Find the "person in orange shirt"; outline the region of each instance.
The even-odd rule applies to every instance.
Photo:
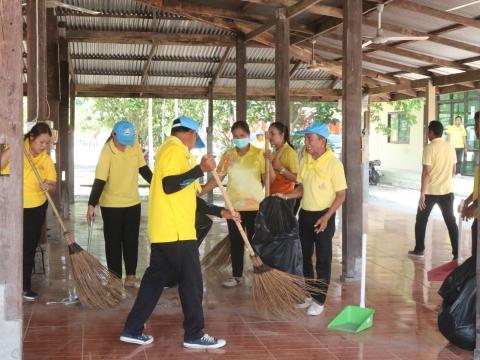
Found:
[[[270,194],[280,193],[287,194],[293,192],[297,176],[299,163],[297,154],[289,139],[289,130],[287,126],[280,122],[275,122],[270,125],[268,132],[271,145],[274,147],[274,152],[272,155],[272,166],[275,172],[275,177],[272,177],[270,188]],[[295,203],[295,199],[288,200],[290,206],[293,209]]]

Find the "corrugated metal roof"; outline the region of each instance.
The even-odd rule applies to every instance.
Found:
[[[147,82],[148,85],[159,86],[184,86],[203,87],[207,87],[210,80],[209,78],[199,78],[177,77],[169,77],[149,76]]]
[[[108,85],[106,84],[116,85],[139,85],[141,81],[141,76],[126,76],[104,75],[76,75],[77,84]]]
[[[98,43],[76,42],[69,42],[69,51],[71,55],[115,55],[120,56],[137,55],[148,56],[150,49],[151,45],[145,44],[118,44]]]

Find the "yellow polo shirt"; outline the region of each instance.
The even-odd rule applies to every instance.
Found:
[[[174,136],[170,136],[157,151],[155,167],[151,184],[148,208],[148,229],[151,243],[162,243],[196,239],[195,219],[196,207],[196,193],[201,190],[200,184],[198,179],[179,191],[168,195],[163,191],[163,178],[174,175],[182,174],[192,169],[196,164],[195,157],[190,153],[188,148],[182,143],[180,139]]]
[[[235,148],[227,151],[223,156],[222,159],[227,155],[230,161],[228,167],[227,173],[228,177],[227,188],[227,192],[236,211],[258,211],[260,202],[265,198],[262,182],[262,176],[265,172],[265,162],[263,150],[250,145],[247,153],[241,157],[235,149]],[[219,165],[217,171],[222,173],[223,159]]]
[[[464,139],[467,135],[464,126],[460,125],[461,126],[457,126],[454,124],[455,125],[451,125],[448,129],[449,140],[453,147],[456,148],[464,148]]]
[[[105,207],[128,207],[136,205],[140,203],[140,198],[138,190],[138,182],[139,168],[145,166],[146,164],[142,151],[137,141],[131,146],[127,146],[124,152],[117,148],[112,139],[104,145],[102,150],[96,167],[95,178],[106,181],[106,183],[99,200],[99,205]]]
[[[434,138],[424,149],[422,163],[431,167],[430,176],[430,181],[426,189],[426,194],[431,195],[445,195],[451,193],[453,189],[452,185],[453,167],[456,163],[456,153],[454,147],[448,142],[440,138]]]
[[[279,152],[274,155],[286,169],[295,174],[298,174],[299,164],[298,156],[294,149],[290,145],[286,143],[280,148]],[[294,181],[289,180],[282,175],[279,171],[275,170],[276,175],[275,180],[271,183],[270,188],[270,194],[281,193],[289,193],[293,191],[295,183]]]
[[[300,169],[297,181],[303,185],[303,196],[301,202],[301,208],[308,211],[320,211],[330,208],[336,197],[336,193],[347,188],[346,180],[343,165],[335,156],[331,149],[327,147],[327,151],[317,159],[313,159],[311,155],[307,153],[303,156],[300,165]]]
[[[23,159],[24,161],[24,166],[23,179],[24,183],[23,190],[23,208],[34,208],[42,205],[48,200],[38,181],[24,153]],[[35,157],[31,156],[30,157],[40,175],[42,180],[47,180],[52,182],[56,182],[57,176],[54,164],[48,153],[45,151]],[[2,174],[6,175],[10,173],[10,162],[2,170]],[[28,152],[29,148],[30,148],[28,139],[24,141],[24,145]]]

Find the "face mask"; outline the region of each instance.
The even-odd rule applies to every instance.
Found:
[[[236,147],[240,149],[244,148],[248,146],[250,142],[250,139],[248,138],[242,138],[240,139],[233,139],[233,143],[235,146]]]

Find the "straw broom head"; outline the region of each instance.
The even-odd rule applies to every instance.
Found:
[[[230,239],[228,235],[227,235],[210,250],[210,252],[205,255],[202,260],[202,265],[207,269],[223,270],[229,265],[231,261],[230,248]]]

